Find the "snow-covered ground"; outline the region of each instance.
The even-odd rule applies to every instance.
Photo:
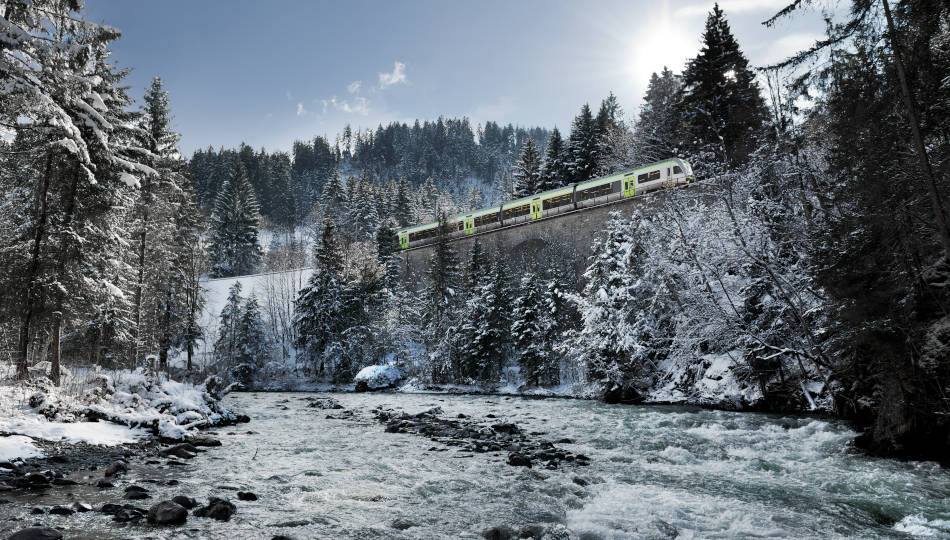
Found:
[[[219,405],[214,381],[196,384],[173,381],[162,375],[149,375],[140,370],[105,373],[97,370],[83,369],[65,373],[62,386],[58,387],[39,377],[25,384],[13,383],[0,385],[0,433],[7,435],[0,437],[0,462],[41,456],[40,450],[33,444],[34,440],[111,446],[136,442],[159,436],[178,440],[200,428],[234,420],[238,414]]]

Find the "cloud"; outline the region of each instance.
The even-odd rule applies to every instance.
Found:
[[[344,100],[338,99],[335,95],[329,99],[319,100],[323,108],[323,114],[326,114],[330,107],[334,109],[345,113],[358,114],[364,116],[368,115],[370,111],[369,104],[369,100],[364,97],[357,96],[351,100]]]
[[[348,92],[352,94],[359,92],[359,91],[361,87],[361,81],[354,81],[348,85],[347,88]]]
[[[721,0],[719,3],[720,8],[728,14],[733,14],[746,12],[767,11],[776,12],[789,4],[788,0]],[[700,16],[704,16],[712,10],[714,2],[703,2],[682,6],[675,11],[675,15],[683,17]]]
[[[384,89],[390,86],[398,84],[404,84],[408,82],[405,71],[406,64],[395,60],[393,73],[379,73],[379,84],[381,89]]]
[[[303,104],[304,103],[298,102],[297,105],[296,115],[299,116],[303,116],[307,114],[308,112],[305,108]]]

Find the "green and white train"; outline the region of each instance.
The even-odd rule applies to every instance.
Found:
[[[634,169],[566,186],[501,204],[497,206],[477,210],[448,218],[446,235],[451,238],[468,235],[579,210],[589,207],[604,204],[667,187],[688,183],[693,180],[693,171],[688,162],[675,158]],[[439,222],[435,222],[401,229],[396,232],[401,249],[408,249],[429,244],[435,241],[439,235]]]

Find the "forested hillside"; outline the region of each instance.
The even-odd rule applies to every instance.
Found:
[[[751,67],[718,5],[708,15],[700,46],[681,74],[665,69],[653,75],[639,111],[624,111],[606,87],[600,104],[581,104],[572,125],[561,131],[445,118],[298,142],[291,149],[206,149],[184,158],[169,122],[174,101],[157,78],[145,91],[124,86],[126,71],[108,60],[117,30],[85,22],[79,3],[38,1],[2,3],[0,123],[0,350],[13,378],[25,379],[29,367],[48,359],[56,383],[61,363],[135,367],[181,357],[183,376],[214,373],[255,388],[290,380],[346,385],[365,366],[392,362],[417,385],[456,385],[489,391],[543,389],[616,401],[684,401],[719,406],[833,413],[866,430],[862,443],[877,453],[945,460],[950,434],[950,297],[950,239],[946,203],[950,177],[950,7],[916,0],[854,4],[814,47],[778,65]],[[564,271],[575,256],[554,243],[543,257],[507,257],[478,248],[462,261],[453,243],[439,239],[422,290],[407,289],[395,254],[394,229],[671,156],[687,158],[714,200],[697,201],[688,188],[677,191],[658,214],[609,221],[581,280]],[[202,279],[312,267],[304,287],[291,278],[251,290],[234,287],[214,329],[200,327]],[[797,2],[768,23],[796,15]]]

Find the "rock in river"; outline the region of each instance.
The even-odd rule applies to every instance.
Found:
[[[171,500],[187,509],[193,509],[198,505],[197,501],[193,498],[181,495],[175,497]]]
[[[214,497],[209,500],[208,505],[194,511],[194,515],[200,517],[209,517],[221,521],[228,521],[236,510],[235,505],[224,499]]]
[[[59,540],[63,538],[63,534],[59,531],[55,529],[44,527],[33,527],[24,529],[8,537],[8,540]]]
[[[242,501],[254,501],[258,500],[258,496],[252,492],[239,491],[237,494],[238,499]]]
[[[165,500],[154,505],[149,509],[147,519],[149,523],[160,525],[180,525],[186,523],[188,510],[176,502]]]

